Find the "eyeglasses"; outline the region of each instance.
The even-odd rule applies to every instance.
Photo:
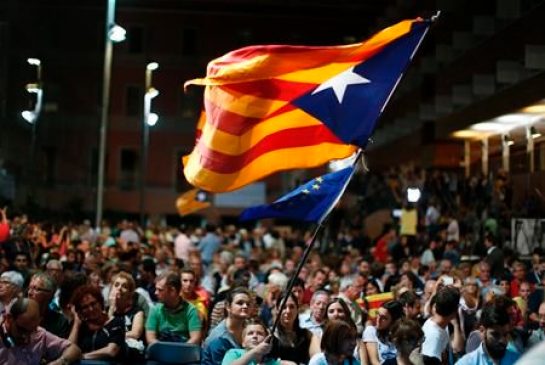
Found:
[[[41,288],[33,286],[29,286],[28,290],[29,292],[31,291],[38,292],[47,293],[51,292],[51,290],[46,288]]]

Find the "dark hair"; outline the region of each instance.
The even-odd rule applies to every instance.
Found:
[[[173,287],[175,290],[180,291],[181,289],[181,279],[180,275],[176,272],[172,271],[165,271],[167,272],[163,272],[160,276],[156,278],[156,282],[158,282],[164,279],[165,279],[166,286],[167,285]]]
[[[155,277],[156,273],[156,265],[153,259],[144,259],[141,261],[142,269],[143,271],[147,273],[152,273]]]
[[[231,305],[236,295],[240,294],[244,294],[248,296],[251,300],[252,296],[248,288],[242,286],[238,286],[233,288],[227,292],[225,300],[226,304],[227,305]]]
[[[355,326],[355,324],[351,317],[351,313],[350,309],[344,299],[340,298],[341,297],[331,298],[330,300],[326,306],[325,312],[326,318],[326,323],[330,321],[327,316],[328,310],[330,306],[336,303],[339,303],[343,309],[345,313],[345,317],[343,320],[351,325]]]
[[[329,354],[338,355],[342,355],[339,351],[343,346],[343,344],[347,339],[352,338],[357,339],[357,332],[356,327],[352,325],[347,322],[339,320],[331,320],[326,325],[322,336],[321,343],[321,348],[324,353]]]
[[[302,287],[304,291],[305,287],[305,283],[301,278],[297,277],[293,280],[293,284],[292,287]]]
[[[481,313],[480,324],[486,328],[490,328],[496,326],[502,326],[506,325],[510,323],[510,317],[506,306],[498,303],[491,302],[486,304],[483,308]]]
[[[83,273],[68,271],[65,276],[60,286],[59,304],[61,308],[66,308],[67,305],[71,303],[71,299],[76,289],[82,286],[87,284],[88,280],[87,276]]]
[[[103,296],[100,289],[93,285],[85,285],[76,289],[72,297],[71,302],[74,306],[77,312],[81,312],[81,304],[83,299],[86,295],[90,295],[100,304],[102,311],[105,305]]]
[[[382,307],[387,310],[392,318],[392,323],[396,321],[402,317],[404,312],[403,311],[403,306],[400,301],[395,300],[391,300],[383,304]]]
[[[417,347],[419,341],[423,339],[424,333],[419,323],[411,319],[403,318],[398,321],[392,326],[391,331],[391,339],[397,349],[399,350],[403,343],[413,343],[413,349]]]
[[[195,278],[196,276],[196,274],[194,270],[190,268],[185,268],[180,271],[180,277],[182,273],[183,274],[192,274]]]
[[[414,306],[415,304],[419,299],[415,292],[411,290],[410,290],[403,292],[398,298],[402,306]]]
[[[435,304],[435,309],[436,313],[444,317],[448,317],[457,312],[459,304],[460,298],[460,293],[458,289],[454,287],[449,286],[440,288],[432,300],[432,304]]]

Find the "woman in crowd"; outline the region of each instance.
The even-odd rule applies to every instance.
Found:
[[[75,310],[74,320],[69,338],[71,342],[77,344],[80,348],[83,354],[83,359],[119,360],[124,356],[125,350],[125,335],[124,322],[122,317],[117,317],[109,318],[107,313],[104,310],[104,300],[101,294],[100,289],[92,285],[85,285],[77,289],[72,298],[72,304]]]
[[[315,354],[319,352],[319,339],[309,331],[300,327],[298,319],[298,311],[299,309],[297,299],[293,293],[289,293],[284,308],[280,314],[280,308],[284,297],[278,297],[276,304],[276,315],[280,317],[272,342],[272,349],[270,353],[271,357],[294,362],[298,364],[302,363],[307,364],[311,357]]]
[[[226,352],[231,349],[240,349],[242,343],[244,323],[251,315],[253,303],[251,294],[247,288],[243,287],[236,287],[228,292],[225,301],[225,309],[227,313],[227,317],[218,324],[210,333],[203,346],[202,361],[202,365],[221,363]]]
[[[358,365],[361,363],[353,356],[357,341],[357,333],[355,325],[343,320],[330,320],[326,326],[321,341],[321,346],[322,352],[315,354],[310,360],[309,365]]]
[[[367,350],[370,364],[375,365],[383,364],[387,359],[395,358],[397,350],[391,341],[390,330],[395,322],[403,316],[403,308],[400,302],[394,300],[385,303],[379,308],[376,320],[376,326],[371,325],[366,327],[363,334],[363,341]]]
[[[125,335],[125,339],[128,349],[128,355],[132,358],[140,358],[145,348],[143,340],[144,338],[144,328],[145,316],[144,311],[136,306],[134,300],[135,282],[132,276],[125,272],[120,272],[112,277],[111,286],[109,293],[109,308],[108,313],[110,317],[120,317],[124,323]]]
[[[424,334],[419,323],[411,319],[403,318],[394,323],[391,330],[391,339],[397,351],[396,357],[387,360],[382,364],[387,365],[418,365],[423,364],[423,360],[419,350],[424,338]]]

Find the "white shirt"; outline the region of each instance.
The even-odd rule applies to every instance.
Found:
[[[434,321],[430,317],[424,324],[422,328],[425,337],[425,341],[422,345],[421,353],[426,356],[438,358],[440,361],[442,358],[442,354],[446,349],[449,343],[449,337],[448,333],[446,329],[442,328]]]
[[[389,359],[395,359],[397,354],[397,350],[393,344],[389,342],[383,342],[378,338],[377,331],[375,326],[367,326],[364,331],[362,337],[364,343],[377,343],[377,350],[379,361],[381,364],[385,361]]]
[[[188,255],[191,248],[193,246],[191,241],[188,236],[184,233],[180,233],[176,238],[174,243],[175,249],[175,257],[186,262],[188,261]]]

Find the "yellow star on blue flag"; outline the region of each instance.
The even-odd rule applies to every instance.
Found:
[[[316,222],[321,223],[337,202],[344,191],[354,171],[354,167],[352,166],[341,170],[321,176],[308,182],[270,204],[249,208],[243,211],[240,217],[241,221],[269,218],[283,218],[311,222]]]

